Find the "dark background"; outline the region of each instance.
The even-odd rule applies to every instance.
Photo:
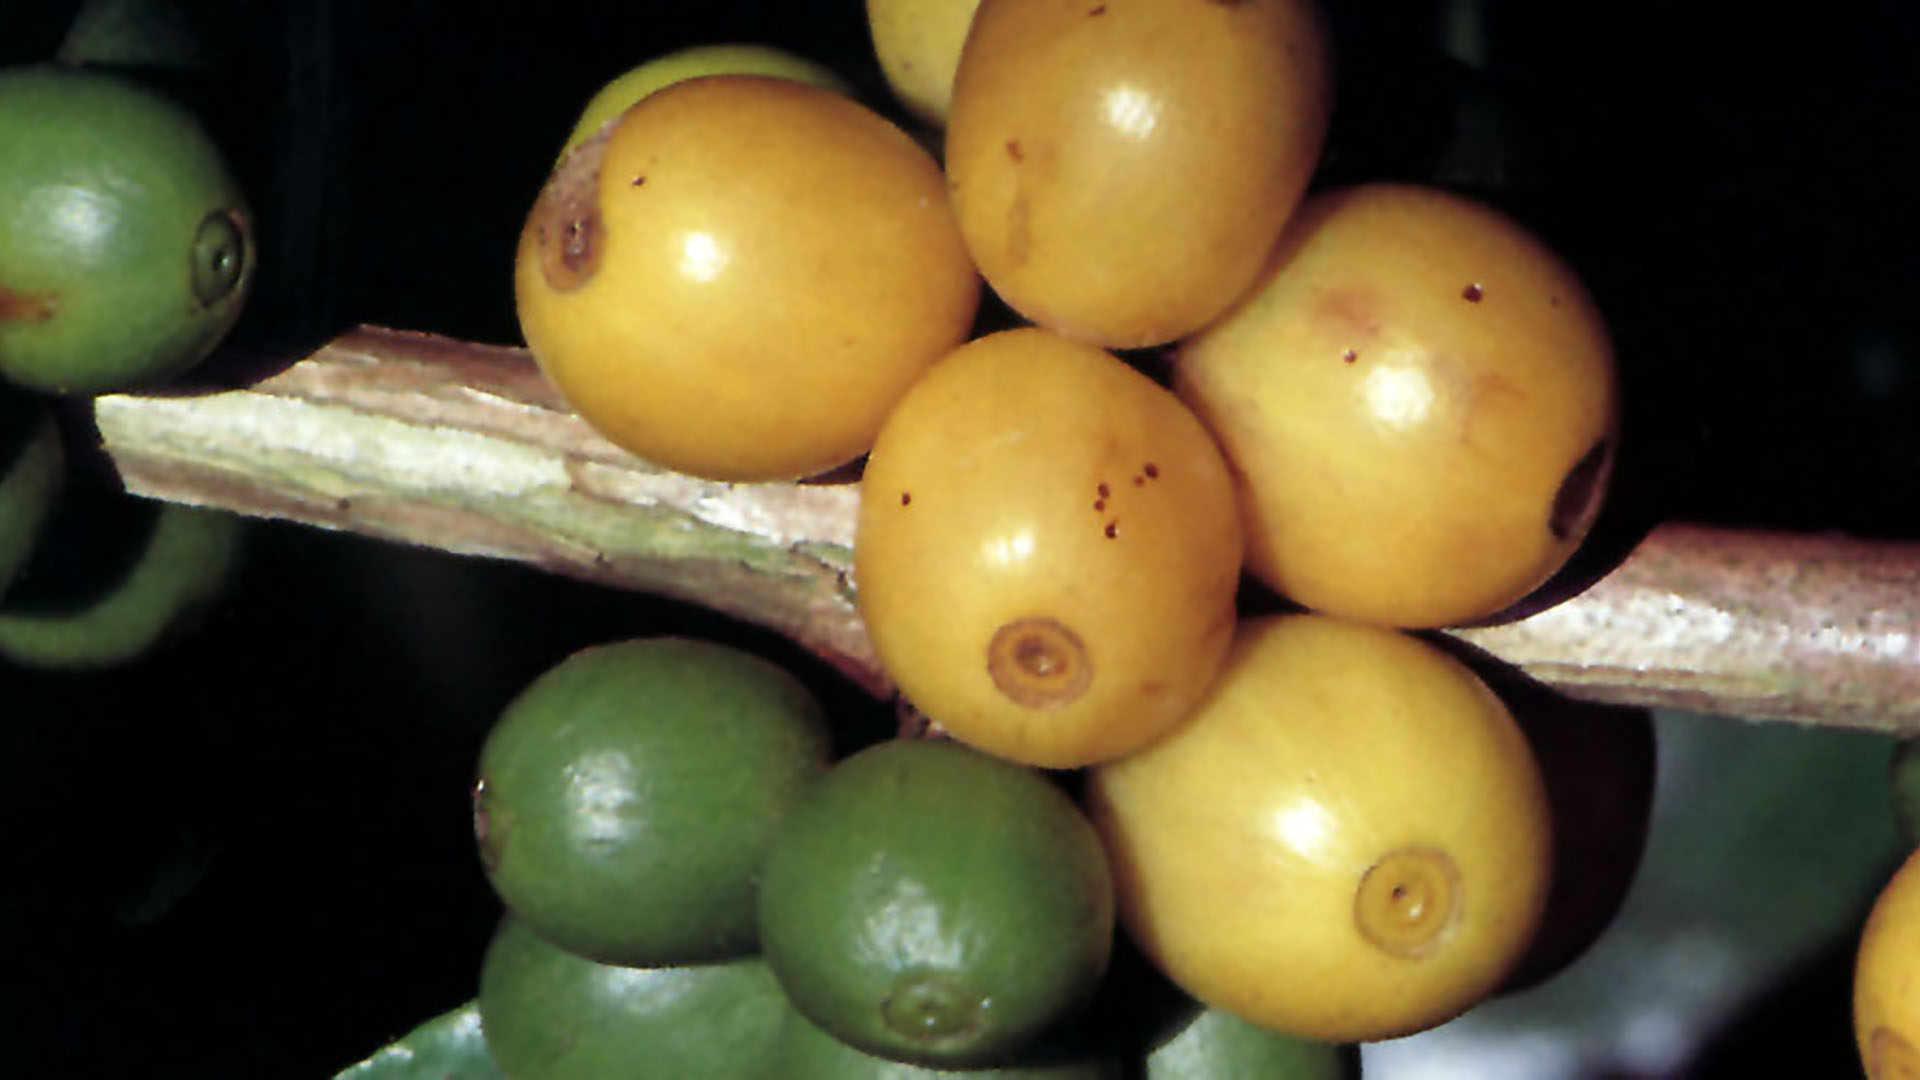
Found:
[[[884,725],[885,711],[784,642],[695,608],[588,588],[521,570],[280,525],[259,525],[237,588],[197,634],[130,668],[80,678],[0,668],[0,819],[0,1006],[9,1060],[58,1076],[325,1076],[472,993],[479,956],[499,910],[473,859],[466,791],[485,730],[511,693],[575,647],[620,636],[677,631],[736,639],[787,662],[827,695],[855,733]],[[1620,468],[1602,536],[1628,537],[1666,518],[1920,540],[1920,366],[1916,366],[1915,179],[1920,19],[1896,3],[1784,6],[1640,2],[1489,5],[1484,67],[1471,70],[1442,51],[1440,5],[1331,3],[1341,60],[1340,93],[1323,183],[1387,178],[1448,181],[1509,209],[1559,248],[1588,279],[1616,331],[1628,405]],[[203,111],[254,194],[266,264],[235,347],[291,355],[361,321],[517,344],[510,287],[513,239],[577,110],[601,83],[648,57],[693,42],[754,39],[827,61],[888,110],[858,1],[466,6],[410,0],[181,3],[210,46],[207,70],[153,77]],[[50,56],[76,3],[0,3],[0,64]],[[1784,1055],[1777,1016],[1808,1007],[1787,986],[1765,1003],[1766,1054]],[[1739,1075],[1740,1040],[1690,1075]],[[1810,976],[1831,999],[1847,967],[1838,954]]]

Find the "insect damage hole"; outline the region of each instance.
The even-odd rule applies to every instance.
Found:
[[[1017,704],[1040,709],[1061,707],[1081,697],[1092,681],[1093,665],[1082,640],[1070,629],[1051,617],[1028,617],[1005,623],[994,634],[987,648],[987,671],[1002,694]]]

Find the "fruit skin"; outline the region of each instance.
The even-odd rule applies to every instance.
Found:
[[[1540,772],[1512,717],[1484,683],[1435,647],[1391,630],[1323,616],[1301,615],[1247,620],[1208,698],[1187,722],[1142,752],[1091,770],[1084,798],[1113,864],[1122,926],[1161,970],[1192,997],[1261,1026],[1324,1042],[1370,1041],[1414,1033],[1454,1017],[1494,992],[1521,955],[1540,920],[1551,872],[1550,818]]]
[[[870,35],[881,71],[899,102],[920,122],[936,129],[945,127],[961,52],[980,0],[866,0],[865,9]]]
[[[1331,110],[1331,47],[1320,15],[1310,0],[1244,0],[1230,4],[1176,0],[981,0],[956,72],[945,142],[945,163],[961,229],[985,280],[1026,318],[1071,337],[1112,348],[1150,347],[1187,335],[1219,315],[1252,284],[1318,163]]]
[[[554,175],[529,217],[516,256],[516,301],[522,331],[543,371],[572,406],[607,439],[663,467],[716,480],[792,480],[828,471],[866,452],[891,406],[914,380],[969,333],[981,287],[955,227],[938,165],[912,138],[865,107],[819,87],[763,76],[718,75],[675,83],[632,106],[599,142],[583,144]]]
[[[1242,545],[1231,479],[1212,440],[1194,417],[1165,390],[1111,355],[1040,329],[1024,328],[978,337],[939,363],[895,408],[866,464],[854,549],[859,606],[885,668],[911,702],[957,739],[1014,761],[1061,769],[1107,760],[1139,747],[1184,718],[1203,693],[1231,638]]]
[[[761,946],[795,1008],[841,1041],[880,1056],[945,1068],[982,1066],[1012,1059],[1086,1004],[1105,970],[1113,937],[1113,883],[1098,839],[1071,799],[1037,772],[943,740],[893,740],[871,746],[844,759],[805,795],[786,822],[767,861],[759,898]]]
[[[1897,1080],[1920,1075],[1920,851],[1908,856],[1881,891],[1864,925],[1855,968],[1853,1010],[1856,1044],[1870,1080]]]
[[[770,1080],[1118,1080],[1119,1074],[1110,1063],[1097,1057],[1085,1056],[978,1069],[956,1070],[929,1067],[877,1057],[839,1041],[796,1012],[790,1013],[779,1044],[779,1065]]]
[[[475,830],[487,876],[509,909],[530,928],[567,949],[598,960],[641,966],[721,960],[755,949],[755,888],[773,834],[803,790],[826,770],[832,748],[822,706],[796,678],[766,660],[732,647],[689,639],[649,637],[581,649],[541,675],[508,705],[482,748],[475,798]]]
[[[1559,569],[1585,538],[1606,486],[1619,420],[1612,346],[1603,320],[1573,270],[1515,222],[1490,208],[1434,189],[1378,183],[1319,194],[1303,205],[1253,291],[1220,320],[1181,345],[1173,372],[1173,389],[1203,418],[1234,465],[1248,524],[1248,567],[1264,583],[1312,610],[1409,628],[1452,625],[1489,616],[1521,599]]]
[[[510,917],[504,920],[488,947],[481,970],[478,1002],[485,1040],[503,1072],[517,1080],[600,1080],[615,1076],[631,1080],[762,1080],[775,1065],[777,1041],[790,1009],[764,961],[752,957],[714,964],[645,968],[601,964],[558,948]]]
[[[606,84],[588,101],[561,151],[562,158],[635,103],[658,89],[692,78],[720,74],[752,74],[792,79],[852,97],[855,90],[833,70],[815,61],[775,47],[750,43],[716,43],[690,46],[651,59],[631,69]]]
[[[0,600],[31,553],[60,492],[65,476],[65,455],[57,420],[38,399],[0,387]]]
[[[0,174],[0,377],[49,394],[101,394],[171,379],[201,361],[226,334],[242,311],[256,262],[248,208],[217,147],[189,112],[119,76],[45,65],[0,71],[0,140],[8,149]]]

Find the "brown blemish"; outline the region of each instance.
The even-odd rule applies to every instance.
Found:
[[[1025,707],[1045,709],[1067,705],[1084,694],[1093,677],[1093,664],[1080,637],[1067,627],[1051,617],[1028,617],[1007,622],[996,631],[987,647],[987,670],[999,691],[1010,700]]]
[[[58,310],[58,295],[54,293],[42,293],[30,294],[15,291],[0,285],[0,322],[10,321],[44,323],[50,320]]]
[[[1320,295],[1314,306],[1313,315],[1316,321],[1326,322],[1346,332],[1343,336],[1351,336],[1366,340],[1377,336],[1382,328],[1378,301],[1370,294],[1352,290],[1332,290]]]
[[[1106,507],[1106,501],[1103,499],[1097,499],[1093,505],[1093,509],[1097,512],[1103,512]]]
[[[545,185],[531,215],[530,226],[536,230],[537,254],[542,275],[549,287],[559,292],[572,292],[590,282],[599,267],[604,241],[597,194],[598,177],[607,142],[607,128],[582,143],[561,162]]]
[[[1017,163],[1025,161],[1024,152],[1018,139],[1009,139],[1005,144],[1006,151],[1011,160]]]
[[[910,492],[903,491],[900,496],[900,505],[904,507],[910,505],[912,500]]]
[[[1088,13],[1089,17],[1097,17],[1105,14],[1107,10],[1107,6],[1103,3],[1095,6]]]
[[[1146,476],[1137,474],[1132,477],[1132,484],[1137,487],[1145,486]]]
[[[1548,526],[1554,538],[1563,542],[1584,536],[1597,513],[1610,471],[1613,444],[1611,438],[1604,438],[1593,446],[1566,474],[1553,500]]]
[[[1159,479],[1159,470],[1156,463],[1150,461],[1143,464],[1143,472],[1147,479],[1154,480]]]
[[[1103,500],[1111,496],[1111,490],[1109,484],[1102,482],[1097,485],[1096,491],[1098,496]]]
[[[1103,532],[1105,537],[1109,539],[1117,539],[1117,520],[1109,520],[1106,524]]]
[[[1346,363],[1351,364],[1357,361],[1358,357],[1358,351],[1352,348],[1347,348],[1342,354],[1342,360]]]
[[[642,187],[647,183],[647,177],[643,174],[634,176],[636,177],[631,181],[631,187]]]
[[[1463,299],[1472,303],[1478,303],[1484,298],[1484,288],[1476,281],[1465,286],[1461,293]]]

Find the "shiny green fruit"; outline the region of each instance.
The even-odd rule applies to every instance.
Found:
[[[560,949],[509,917],[499,928],[483,959],[478,1000],[481,1025],[488,1046],[505,1075],[520,1080],[765,1080],[776,1059],[776,1042],[790,1010],[767,966],[756,957],[715,964],[647,968],[602,964]]]
[[[876,1055],[946,1069],[1012,1062],[1088,1004],[1107,965],[1114,934],[1114,894],[1111,874],[1098,837],[1074,803],[1043,774],[949,741],[896,739],[869,747],[842,760],[800,800],[769,853],[759,895],[761,948],[797,1010],[837,1038]]]
[[[188,111],[134,82],[97,72],[43,65],[0,71],[0,291],[0,376],[23,386],[58,394],[101,394],[164,381],[200,362],[229,331],[242,310],[257,259],[247,205],[217,146]]]
[[[582,649],[542,675],[509,704],[483,746],[475,795],[475,827],[483,865],[496,892],[521,921],[547,939],[597,961],[645,966],[712,961],[749,954],[755,947],[755,891],[772,837],[803,789],[826,771],[832,748],[822,706],[796,678],[768,660],[729,646],[689,639],[659,638],[618,642]]]

